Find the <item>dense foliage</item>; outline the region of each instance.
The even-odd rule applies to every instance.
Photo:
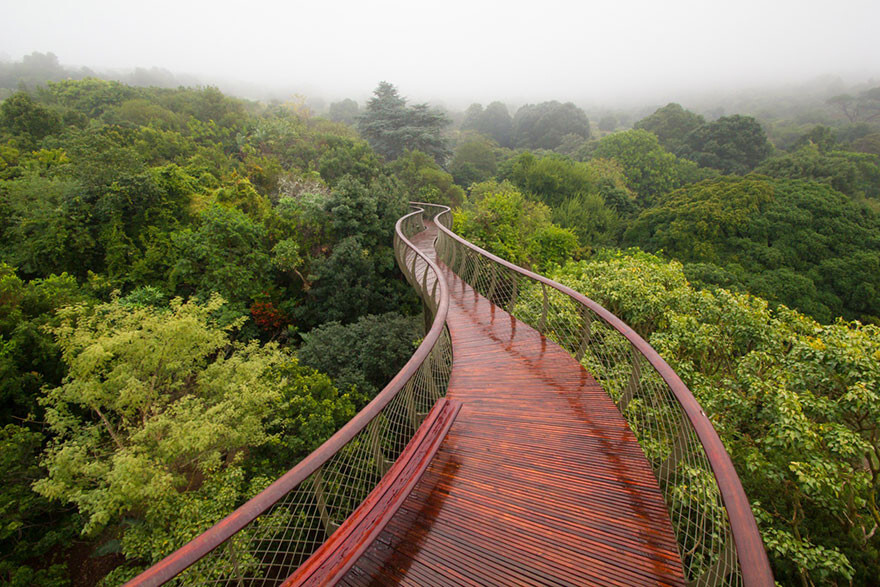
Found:
[[[751,502],[779,583],[831,583],[876,584],[880,553],[878,498],[880,494],[880,328],[842,320],[825,326],[783,306],[773,312],[762,299],[721,289],[711,292],[698,290],[688,283],[680,264],[643,253],[604,254],[593,260],[567,264],[548,276],[588,295],[636,329],[659,351],[691,389],[715,426],[731,455]]]
[[[392,171],[352,128],[312,116],[295,106],[268,108],[224,96],[215,89],[143,89],[91,78],[52,83],[32,93],[17,92],[0,104],[0,316],[0,391],[4,484],[0,497],[3,516],[0,582],[21,585],[67,581],[74,576],[114,583],[170,552],[225,515],[331,435],[391,375],[400,358],[383,370],[354,362],[341,377],[342,394],[327,376],[300,365],[294,354],[303,334],[331,320],[358,324],[362,340],[384,336],[387,323],[357,320],[369,314],[417,311],[416,298],[397,271],[390,242],[395,220],[407,211],[405,190],[454,204],[462,192],[432,158],[413,150]],[[412,354],[413,332],[384,342],[389,358]]]
[[[340,389],[355,388],[361,396],[361,400],[370,399],[385,386],[410,358],[416,347],[415,342],[421,333],[417,318],[391,312],[386,314],[364,316],[353,323],[345,325],[338,322],[328,322],[310,331],[298,352],[301,362],[331,376]]]
[[[561,145],[569,134],[582,139],[590,138],[590,125],[585,113],[573,103],[560,103],[556,101],[551,101],[532,105],[526,105],[517,110],[512,122],[513,128],[513,144],[519,147],[538,149],[553,149]]]
[[[577,251],[578,243],[575,233],[551,223],[551,209],[544,204],[530,200],[508,183],[487,182],[472,187],[472,200],[464,207],[454,213],[453,230],[475,244],[498,256],[525,267],[533,267],[540,270],[554,263],[560,263]]]
[[[870,321],[880,318],[880,216],[821,183],[798,180],[773,180],[759,175],[742,178],[726,177],[699,183],[668,194],[654,207],[643,212],[627,231],[626,241],[653,250],[662,250],[681,261],[703,265],[690,267],[687,272],[702,281],[724,285],[736,284],[755,294],[798,308],[826,322],[837,316]],[[706,263],[719,269],[707,269]]]
[[[648,338],[686,381],[715,423],[742,477],[780,582],[877,584],[880,475],[880,335],[874,323],[880,322],[880,156],[876,88],[831,98],[821,115],[773,105],[774,116],[729,115],[721,108],[692,112],[673,102],[632,125],[633,111],[597,111],[599,138],[578,105],[553,101],[510,110],[500,102],[468,107],[457,131],[448,131],[449,116],[424,104],[410,106],[391,84],[381,82],[364,108],[349,98],[329,105],[328,118],[315,117],[301,102],[269,106],[226,97],[215,88],[134,87],[62,68],[54,55],[32,54],[20,64],[0,64],[0,85],[16,79],[32,91],[4,90],[0,107],[0,414],[0,583],[16,586],[123,580],[205,529],[321,443],[381,389],[411,355],[422,328],[417,299],[395,268],[392,228],[412,199],[456,206],[453,229],[488,251],[556,278],[596,299]],[[632,244],[664,256],[614,250]],[[162,72],[140,72],[142,80],[160,79]]]

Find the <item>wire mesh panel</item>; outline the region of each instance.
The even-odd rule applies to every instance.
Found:
[[[129,583],[133,585],[159,585],[171,580],[176,585],[245,585],[264,586],[280,584],[311,556],[366,498],[401,454],[437,400],[445,396],[452,367],[452,343],[445,323],[448,304],[448,291],[436,265],[415,248],[407,238],[424,229],[421,210],[417,210],[398,220],[394,237],[394,251],[401,270],[422,299],[431,320],[427,334],[414,355],[387,387],[340,431],[275,483],[221,522]]]
[[[437,258],[482,295],[572,354],[598,381],[617,406],[637,438],[657,478],[675,532],[686,578],[695,585],[772,584],[772,575],[751,510],[729,458],[706,417],[687,388],[650,346],[616,317],[575,291],[511,264],[467,242],[450,231],[451,214],[445,206],[416,203],[432,213],[440,229],[436,245]]]

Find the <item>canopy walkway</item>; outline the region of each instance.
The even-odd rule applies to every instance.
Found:
[[[584,296],[489,254],[449,231],[450,210],[434,204],[413,204],[417,209],[396,223],[395,249],[401,269],[424,301],[429,328],[421,346],[393,381],[342,430],[263,492],[201,536],[134,579],[129,585],[187,584],[276,585],[333,584],[356,585],[617,584],[773,585],[773,580],[757,527],[731,462],[710,423],[684,384],[648,344],[618,319]]]

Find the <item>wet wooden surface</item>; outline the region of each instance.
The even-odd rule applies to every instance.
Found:
[[[460,413],[424,476],[389,524],[340,583],[347,585],[485,585],[684,584],[683,574],[673,533],[659,487],[630,429],[599,385],[568,353],[488,301],[443,267],[452,294],[448,322],[453,342],[454,360],[448,397],[464,403]],[[432,254],[436,227],[411,239],[423,250]]]

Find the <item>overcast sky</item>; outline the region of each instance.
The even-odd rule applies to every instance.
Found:
[[[449,0],[440,2],[381,0],[299,2],[154,0],[148,3],[119,0],[4,1],[0,14],[0,55],[16,60],[33,51],[54,52],[65,65],[120,69],[155,66],[212,80],[228,79],[289,88],[334,100],[342,97],[365,98],[380,80],[388,80],[413,100],[456,104],[499,99],[515,102],[555,99],[576,101],[668,97],[693,89],[790,83],[825,74],[841,75],[849,81],[880,80],[880,0],[741,0],[722,2],[707,0],[548,0],[516,1]]]

